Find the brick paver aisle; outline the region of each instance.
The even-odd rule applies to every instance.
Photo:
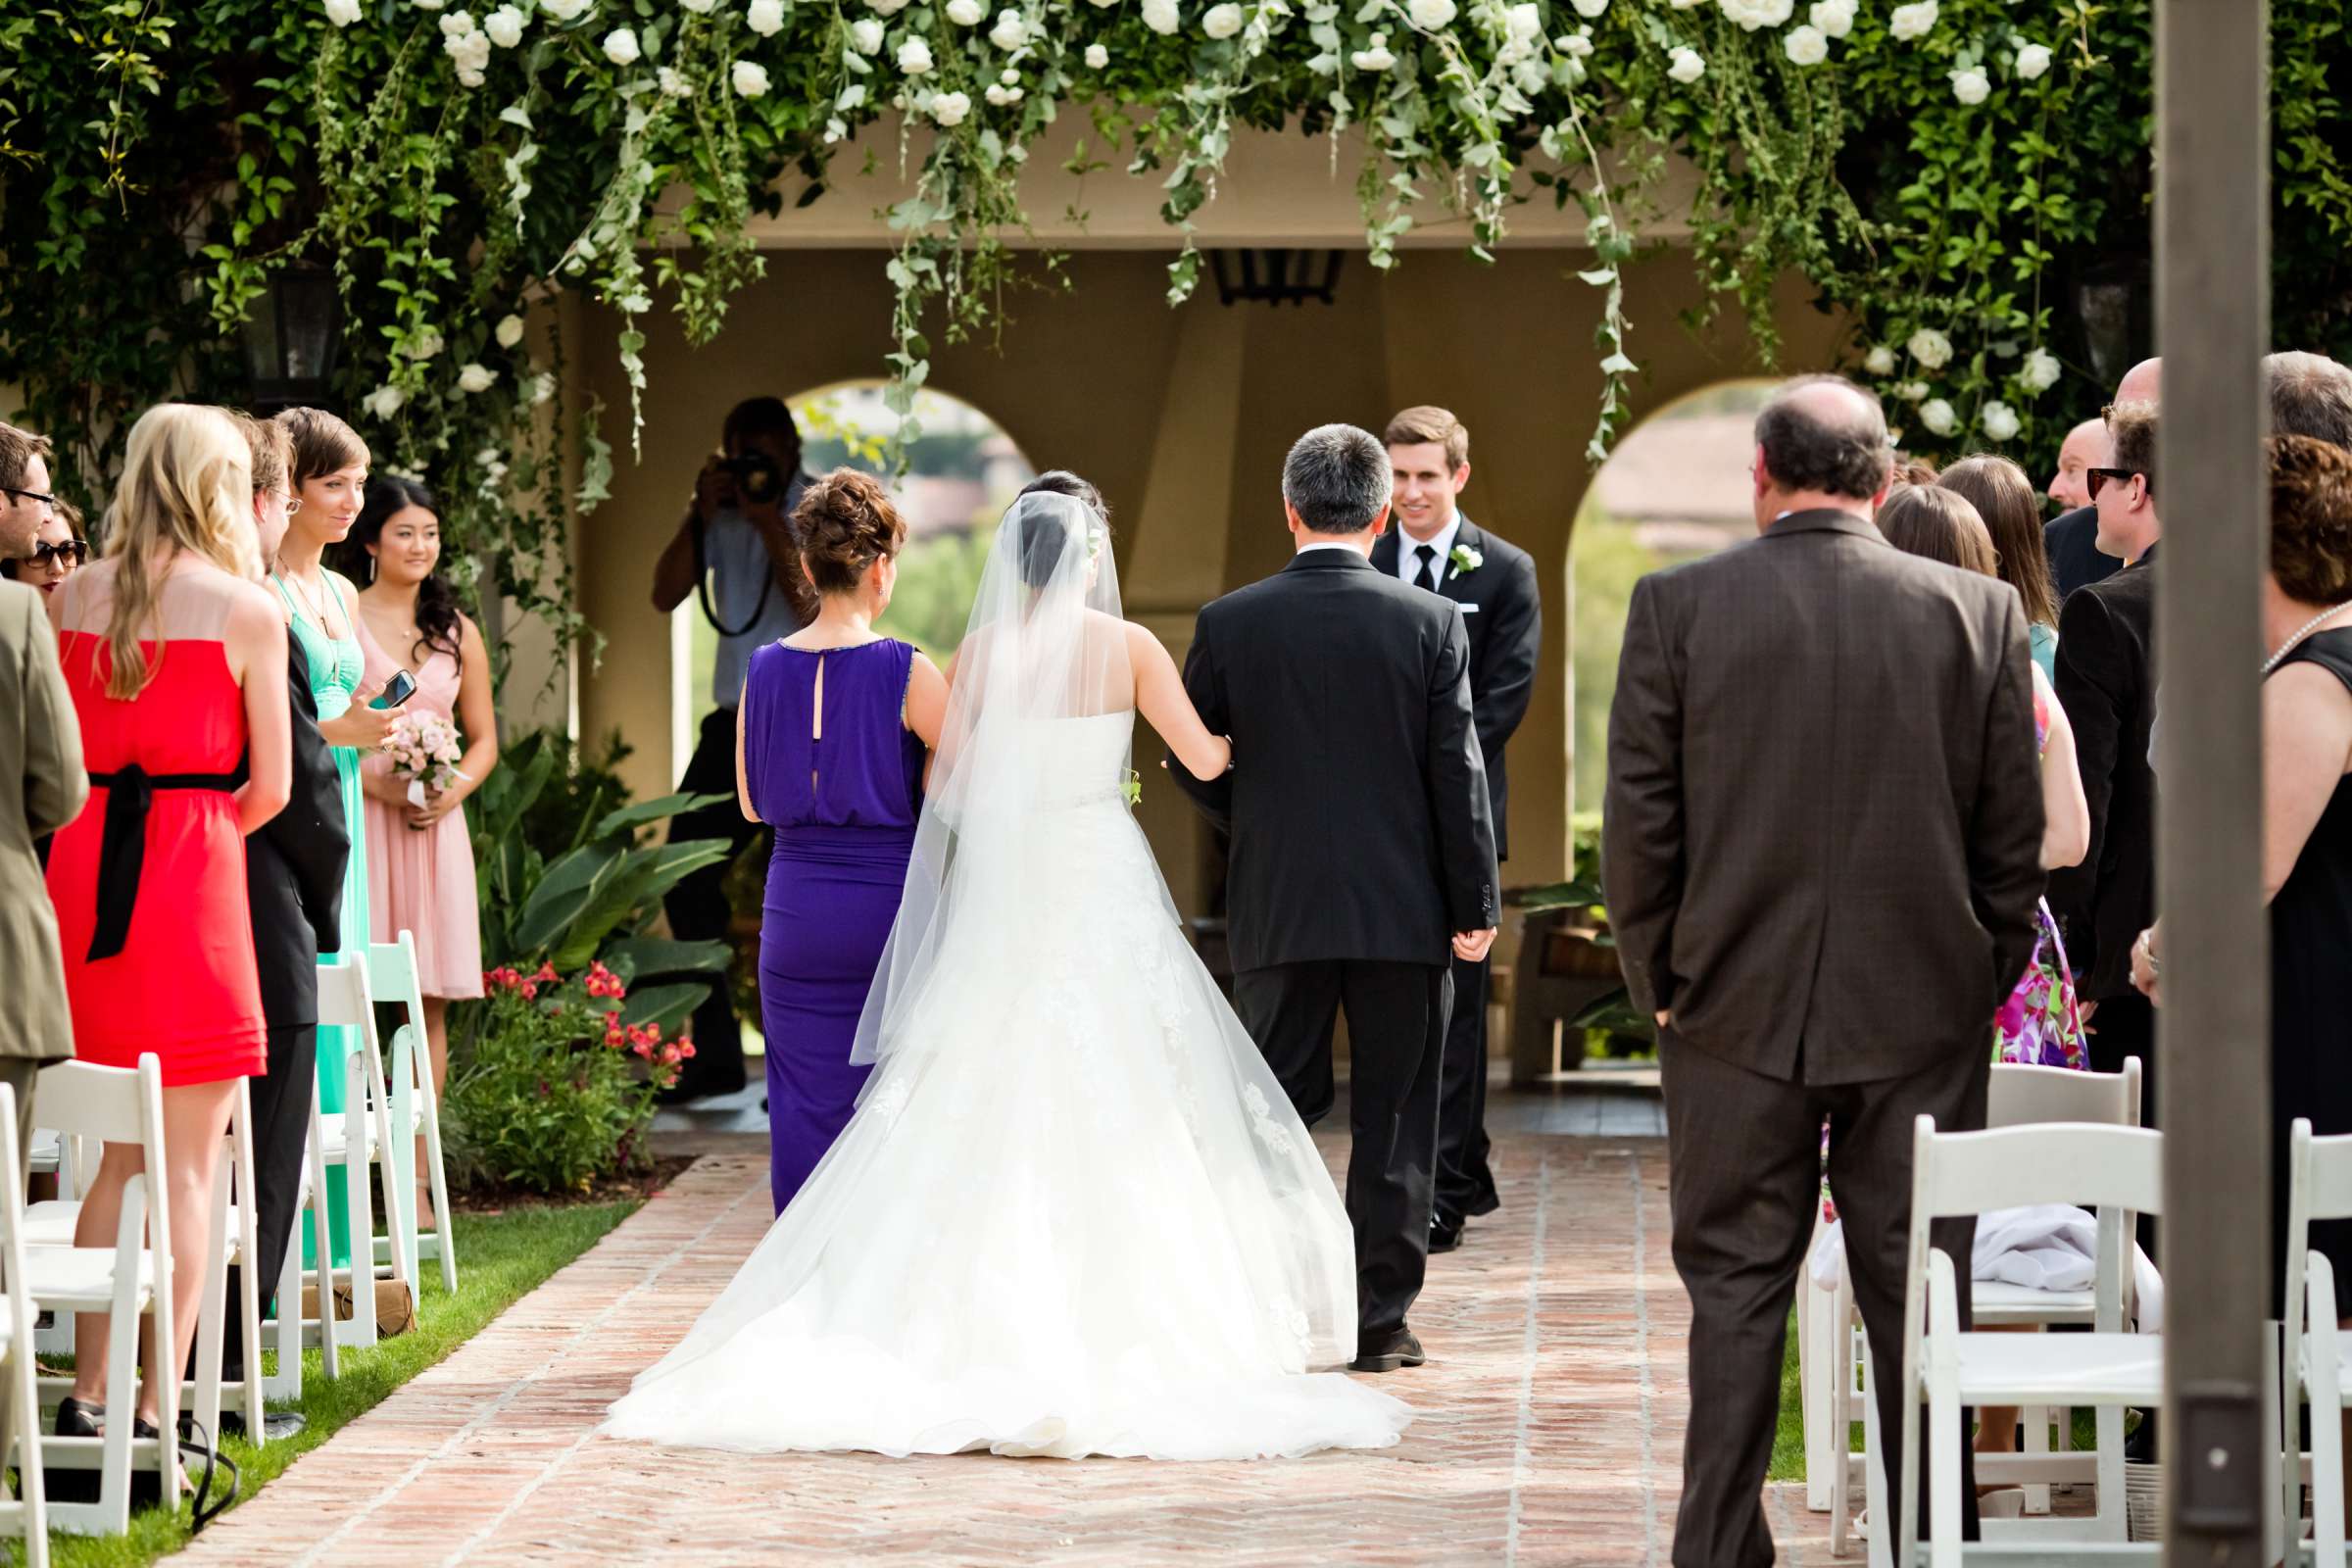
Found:
[[[1663,1563],[1671,1534],[1685,1406],[1686,1305],[1667,1251],[1664,1148],[1659,1141],[1511,1135],[1497,1145],[1505,1206],[1459,1252],[1437,1259],[1413,1322],[1435,1359],[1381,1383],[1420,1411],[1398,1447],[1246,1464],[732,1454],[647,1448],[593,1437],[603,1407],[681,1335],[762,1233],[769,1214],[764,1148],[750,1142],[704,1159],[583,1257],[209,1531],[183,1560],[243,1564],[910,1562],[915,1563]],[[1781,1488],[1772,1510],[1784,1544],[1827,1534]]]

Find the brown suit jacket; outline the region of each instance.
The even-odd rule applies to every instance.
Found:
[[[75,709],[61,671],[57,643],[38,591],[17,582],[0,582],[0,1058],[63,1059],[74,1055],[57,922],[32,841],[63,826],[79,811],[88,793]]]
[[[1607,905],[1628,985],[1643,1012],[1671,1008],[1674,1038],[1758,1074],[1818,1084],[1863,1083],[1908,1075],[1960,1051],[1989,1052],[1989,1023],[2032,955],[2043,825],[2026,623],[2017,594],[2001,582],[1901,553],[1857,515],[1824,511],[1786,515],[1759,539],[1643,579],[1631,603],[1612,717],[1603,840]]]

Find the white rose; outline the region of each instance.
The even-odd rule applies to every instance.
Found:
[[[1920,402],[1927,397],[1930,389],[1926,382],[1914,380],[1898,384],[1895,389],[1895,395],[1901,400],[1914,403]]]
[[[602,41],[602,51],[613,65],[624,68],[634,64],[641,58],[640,44],[632,28],[623,27],[612,30]]]
[[[338,28],[347,27],[360,20],[363,11],[357,0],[325,0],[324,13],[328,21]]]
[[[878,16],[887,17],[895,15],[906,6],[911,0],[869,0],[872,8]]]
[[[412,4],[417,9],[429,12],[437,12],[443,8],[445,0],[412,0]]]
[[[1439,31],[1449,25],[1458,14],[1455,0],[1407,0],[1406,11],[1413,25],[1425,31]]]
[[[785,12],[782,0],[751,0],[746,15],[746,24],[756,33],[763,37],[772,36],[781,30],[785,22]]]
[[[370,415],[379,420],[388,419],[396,414],[406,402],[406,396],[402,389],[385,383],[362,399],[362,407]]]
[[[2019,381],[2031,391],[2037,393],[2047,389],[2059,380],[2062,372],[2059,361],[2043,349],[2037,348],[2028,354],[2019,371]]]
[[[455,64],[462,80],[468,86],[479,85],[492,51],[491,41],[485,33],[469,32],[444,38],[444,48]]]
[[[1141,12],[1145,24],[1154,32],[1163,35],[1174,35],[1181,24],[1181,13],[1177,0],[1143,0]]]
[[[1089,69],[1100,71],[1105,68],[1109,61],[1109,54],[1105,46],[1100,43],[1088,45],[1084,55],[1084,62]]]
[[[2014,438],[2022,427],[2022,420],[2016,412],[2003,402],[1993,401],[1984,404],[1980,411],[1979,417],[1980,426],[1985,436],[1996,443],[2004,443]]]
[[[530,386],[530,400],[533,406],[541,406],[552,400],[557,390],[557,377],[550,371],[541,371],[533,377]]]
[[[2027,44],[2019,49],[2015,62],[2015,73],[2020,79],[2031,80],[2038,78],[2048,71],[2052,62],[2052,52],[2048,47],[2038,44]]]
[[[938,94],[932,100],[931,115],[940,125],[951,128],[960,124],[967,119],[971,108],[971,102],[967,94],[957,91]]]
[[[896,55],[897,64],[903,74],[910,76],[925,74],[934,70],[934,61],[927,42],[920,38],[909,38],[902,43]]]
[[[1953,433],[1958,423],[1955,413],[1948,401],[1938,398],[1923,403],[1919,410],[1920,420],[1932,433],[1941,436],[1947,436]]]
[[[693,95],[692,83],[683,73],[669,66],[663,66],[658,69],[657,81],[660,91],[665,96],[673,98],[687,98]]]
[[[523,33],[526,20],[523,13],[514,5],[505,5],[490,13],[483,23],[483,30],[492,43],[501,48],[513,48],[518,46]]]
[[[461,391],[469,394],[477,394],[488,390],[498,379],[497,372],[477,363],[468,362],[459,372],[458,383]]]
[[[1830,38],[1842,38],[1849,34],[1855,19],[1855,0],[1815,0],[1808,13],[1810,23]]]
[[[853,48],[861,55],[870,56],[878,53],[885,42],[885,28],[880,20],[865,18],[853,23],[850,29]]]
[[[1807,67],[1821,64],[1828,58],[1829,42],[1827,35],[1816,26],[1805,24],[1793,28],[1784,35],[1783,45],[1786,56],[1793,64]]]
[[[498,322],[494,330],[495,341],[503,348],[512,349],[524,336],[525,324],[520,315],[509,314]]]
[[[1541,39],[1544,29],[1544,23],[1540,7],[1532,0],[1525,0],[1525,3],[1511,5],[1504,14],[1505,30],[1511,41],[1526,43]]]
[[[462,37],[474,31],[474,23],[469,13],[460,12],[443,16],[438,23],[439,29],[445,40]]]
[[[541,0],[541,9],[560,23],[569,23],[584,14],[590,7],[592,0]]]
[[[991,83],[985,90],[986,99],[992,106],[1004,107],[1019,103],[1025,95],[1024,89],[1017,86],[1007,86],[1001,83]]]
[[[1793,9],[1793,0],[1718,0],[1719,6],[1726,17],[1750,31],[1779,25],[1788,19]]]
[[[1950,78],[1954,95],[1958,102],[1965,106],[1974,106],[1984,103],[1990,94],[1989,78],[1982,70],[1973,69],[1950,72]]]
[[[1350,61],[1358,70],[1377,74],[1392,70],[1396,63],[1396,56],[1385,46],[1385,33],[1372,34],[1370,48],[1350,53]]]
[[[445,345],[443,335],[437,329],[427,328],[412,340],[407,350],[408,357],[418,362],[429,361],[440,353]]]
[[[718,0],[678,0],[683,9],[698,15],[708,15],[714,12]]]
[[[1593,44],[1588,34],[1579,33],[1566,35],[1556,41],[1558,49],[1572,58],[1581,60],[1590,57],[1593,52]]]
[[[945,9],[946,19],[956,24],[968,27],[978,24],[987,15],[981,0],[950,0]]]
[[[1235,36],[1243,29],[1244,16],[1241,6],[1229,2],[1213,6],[1202,17],[1201,25],[1206,36],[1213,40],[1222,40]],[[1451,10],[1450,0],[1438,0]],[[1428,0],[1416,0],[1417,4]]]
[[[1921,327],[1907,340],[1906,347],[1913,358],[1925,368],[1932,370],[1939,368],[1949,362],[1953,354],[1953,345],[1944,333],[1930,327]]]
[[[1705,63],[1696,51],[1687,46],[1678,46],[1671,53],[1668,74],[1675,81],[1685,84],[1695,82],[1705,74]]]
[[[756,99],[767,93],[771,84],[769,75],[764,67],[755,61],[739,60],[733,64],[730,76],[731,86],[738,95],[748,99]]]
[[[1895,369],[1896,362],[1893,351],[1884,344],[1873,347],[1865,357],[1864,366],[1869,373],[1882,376],[1889,374]]]
[[[1007,8],[1000,12],[989,34],[990,40],[997,48],[1008,52],[1018,49],[1027,40],[1028,32],[1026,21],[1018,10]]]
[[[1603,15],[1607,8],[1608,0],[1571,0],[1578,15],[1590,19],[1595,19]]]
[[[1889,33],[1894,39],[1907,41],[1923,36],[1932,30],[1937,19],[1937,0],[1914,0],[1916,2],[1897,6],[1890,15]]]

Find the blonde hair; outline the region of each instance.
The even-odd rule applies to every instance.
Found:
[[[106,639],[111,661],[106,692],[117,700],[133,700],[153,676],[140,634],[149,629],[160,662],[166,639],[154,610],[165,577],[178,555],[189,552],[234,575],[257,582],[263,570],[252,514],[251,458],[243,433],[221,410],[191,404],[162,404],[146,412],[129,432],[123,474],[108,512],[106,557],[118,561]]]

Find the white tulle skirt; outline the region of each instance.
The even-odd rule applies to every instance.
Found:
[[[681,1344],[612,1407],[605,1431],[617,1438],[728,1449],[1235,1459],[1393,1445],[1412,1415],[1403,1403],[1337,1371],[1355,1351],[1352,1240],[1342,1204],[1309,1136],[1180,932],[1141,834],[1116,799],[1064,810],[1000,909],[961,911],[934,964],[905,1040],[884,1059],[846,1132],[731,1284]]]

